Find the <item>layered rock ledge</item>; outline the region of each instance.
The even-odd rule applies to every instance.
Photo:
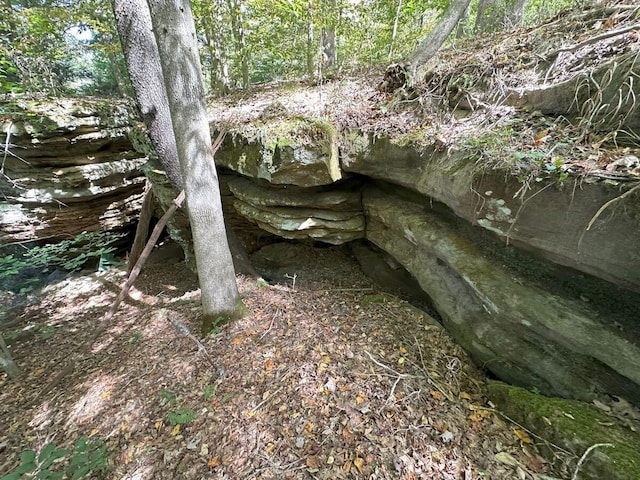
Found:
[[[137,221],[145,178],[141,169],[147,158],[134,150],[127,135],[136,116],[125,105],[109,100],[29,100],[25,99],[3,104],[0,122],[7,147],[0,186],[3,200],[0,204],[0,243],[10,243],[37,240],[54,241],[75,236],[84,231],[121,230]]]

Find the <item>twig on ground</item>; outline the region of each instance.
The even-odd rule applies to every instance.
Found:
[[[270,324],[268,328],[260,337],[260,339],[264,338],[271,330],[276,317],[280,312],[280,308],[278,306],[275,313],[272,316]]]
[[[171,315],[166,309],[162,309],[160,313],[161,318],[166,319],[174,328],[177,332],[187,337],[197,345],[199,352],[202,352],[205,357],[210,364],[215,368],[216,366],[213,360],[210,355],[209,355],[205,346],[197,337],[191,333],[187,327],[175,314]]]
[[[584,453],[579,460],[571,480],[577,480],[580,469],[583,464],[586,460],[587,457],[594,449],[602,447],[614,447],[614,445],[609,443],[598,443],[600,444],[595,444],[589,447]]]
[[[421,378],[415,375],[405,374],[398,372],[390,367],[380,362],[373,357],[372,354],[365,350],[364,353],[377,365],[386,370],[393,373],[396,377],[384,406],[388,405],[395,393],[395,390],[399,382],[402,380],[414,378]]]
[[[280,387],[261,402],[249,411],[254,413],[272,398],[284,388]]]

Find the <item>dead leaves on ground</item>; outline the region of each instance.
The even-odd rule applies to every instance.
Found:
[[[117,453],[113,479],[135,475],[148,479],[202,478],[435,479],[481,478],[481,472],[490,472],[492,479],[516,479],[520,468],[536,471],[547,467],[535,454],[527,455],[534,442],[523,430],[515,430],[487,407],[481,391],[483,376],[442,330],[425,322],[423,315],[397,299],[362,306],[360,287],[370,293],[372,285],[338,248],[311,250],[299,266],[296,292],[256,285],[252,279],[239,279],[245,303],[255,314],[224,328],[205,342],[209,355],[217,363],[214,370],[187,338],[180,337],[151,310],[136,312],[145,324],[128,326],[111,342],[109,350],[94,357],[104,375],[119,379],[99,396],[102,411],[72,428],[108,439],[109,447]],[[88,361],[48,404],[47,419],[37,427],[27,425],[34,413],[25,416],[17,394],[7,415],[28,438],[63,436],[74,404],[84,393],[86,379],[98,378]],[[171,268],[158,267],[141,278],[140,289],[151,291],[171,273]],[[29,383],[41,382],[43,365],[49,365],[33,345]],[[53,336],[43,351],[54,358],[65,350],[58,336]],[[186,303],[179,312],[197,328],[197,309]],[[181,410],[194,412],[184,423],[170,424],[169,414]],[[78,309],[73,318],[85,323],[93,320]],[[26,441],[12,441],[12,454],[17,454]],[[135,343],[127,341],[137,329],[144,328]],[[336,284],[353,290],[335,291]]]

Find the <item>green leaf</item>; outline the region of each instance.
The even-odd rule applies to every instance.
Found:
[[[54,461],[65,456],[70,453],[69,450],[63,449],[59,449],[52,452],[52,453],[43,463],[42,461],[40,468],[45,469],[49,467]]]
[[[86,465],[81,467],[72,475],[71,480],[76,480],[81,478],[92,470],[90,465]]]
[[[75,453],[71,458],[70,465],[68,466],[72,467],[76,467],[88,463],[88,455],[85,453]]]
[[[37,464],[35,462],[31,462],[29,463],[24,464],[26,463],[21,464],[18,468],[15,469],[15,473],[17,473],[21,474],[30,472],[36,469],[37,468]]]
[[[0,480],[19,480],[21,476],[22,475],[16,472],[13,472],[9,474],[2,477],[0,477]]]
[[[56,445],[54,442],[50,442],[42,449],[38,456],[38,462],[41,463],[47,459],[54,451],[56,447]]]
[[[74,446],[74,450],[77,452],[85,452],[88,448],[87,444],[88,438],[87,436],[81,436],[76,442]]]
[[[33,450],[26,450],[21,453],[20,458],[21,463],[23,464],[35,462],[36,458],[36,452]]]

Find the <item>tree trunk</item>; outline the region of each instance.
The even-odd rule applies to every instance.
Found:
[[[210,75],[211,79],[211,88],[214,93],[220,96],[228,94],[231,90],[230,83],[228,63],[225,48],[224,40],[219,31],[220,26],[223,21],[218,1],[209,7],[215,10],[209,12],[202,21],[204,25],[204,32],[208,51],[211,63]]]
[[[391,61],[393,57],[394,49],[394,45],[396,40],[398,28],[399,19],[402,7],[403,0],[398,0],[394,21],[392,33],[390,41],[388,57],[389,61]]]
[[[147,130],[150,141],[160,160],[175,191],[179,192],[183,189],[182,180],[167,98],[157,46],[153,35],[151,19],[146,0],[112,0],[112,5],[128,71]]]
[[[516,27],[521,25],[524,15],[525,8],[528,0],[510,0],[507,5],[507,9],[505,17],[505,25],[509,27]]]
[[[337,5],[336,0],[325,0],[325,7],[323,10],[323,16],[322,20],[324,25],[321,32],[321,52],[322,56],[323,70],[330,70],[336,66],[337,62],[336,34],[337,14]]]
[[[183,183],[164,81],[156,41],[153,35],[149,8],[145,0],[112,0],[116,23],[127,67],[139,106],[143,116],[151,143],[176,193],[183,189]],[[250,265],[247,253],[230,228],[228,230],[230,246],[233,252],[233,257],[239,267],[239,273],[256,274],[253,270],[247,271],[246,265]]]
[[[526,4],[526,0],[479,0],[476,21],[476,33],[485,33],[497,31],[505,27],[510,28],[521,24]]]
[[[433,57],[448,37],[457,24],[459,20],[464,14],[471,1],[472,0],[452,0],[449,8],[439,23],[434,28],[426,39],[421,42],[408,60],[414,73],[418,66],[424,63]]]
[[[237,56],[241,67],[242,83],[243,90],[249,88],[249,55],[246,40],[246,36],[244,28],[244,21],[243,14],[239,0],[227,0],[228,5],[231,15],[231,20],[233,33],[236,43]]]
[[[203,334],[210,332],[212,327],[221,320],[228,320],[241,316],[244,312],[237,288],[232,258],[228,245],[223,217],[219,186],[212,151],[212,146],[204,96],[204,89],[194,22],[189,0],[149,0],[153,29],[159,53],[181,170],[192,232],[204,313],[202,329]]]
[[[314,79],[315,75],[315,64],[314,60],[315,48],[314,44],[315,40],[314,6],[313,4],[313,0],[309,0],[308,5],[308,11],[307,11],[309,18],[308,20],[307,33],[306,59],[307,73],[310,79]]]

